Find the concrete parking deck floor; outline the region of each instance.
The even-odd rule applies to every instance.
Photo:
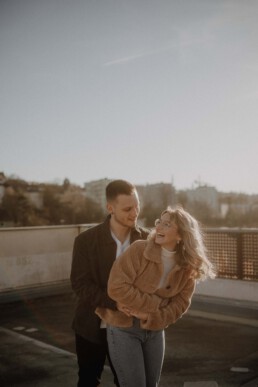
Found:
[[[166,352],[160,387],[228,387],[232,386],[258,387],[258,309],[249,305],[240,305],[224,303],[219,300],[200,298],[195,299],[189,313],[175,324],[166,330]],[[0,387],[51,387],[76,386],[77,370],[73,333],[70,327],[74,308],[74,296],[70,293],[65,294],[0,305]],[[113,386],[111,373],[107,365],[103,375],[102,387],[109,387]]]

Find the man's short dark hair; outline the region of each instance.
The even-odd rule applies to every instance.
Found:
[[[111,181],[106,187],[106,197],[107,201],[112,201],[116,199],[118,195],[124,194],[125,195],[131,195],[136,189],[136,187],[134,185],[127,181],[123,180],[113,180],[115,181]]]

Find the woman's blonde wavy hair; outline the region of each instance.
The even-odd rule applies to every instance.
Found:
[[[170,218],[177,226],[179,235],[182,239],[177,245],[176,249],[179,259],[178,263],[180,266],[191,267],[195,270],[195,279],[203,280],[207,278],[215,278],[215,271],[213,265],[208,258],[206,248],[204,244],[204,235],[198,221],[180,206],[172,207],[169,206],[163,211],[161,215],[165,214],[169,214]]]

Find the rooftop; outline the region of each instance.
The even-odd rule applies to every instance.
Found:
[[[250,303],[237,303],[199,296],[194,298],[189,312],[173,325],[166,330],[166,351],[160,387],[228,387],[232,386],[258,387],[258,306]],[[73,332],[71,328],[75,300],[71,291],[64,294],[47,296],[40,298],[0,304],[0,340],[1,344],[0,359],[0,387],[51,387],[76,386],[77,370]],[[107,363],[103,376],[102,387],[109,387],[113,386],[111,373]]]

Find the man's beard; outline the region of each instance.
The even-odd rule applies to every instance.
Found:
[[[113,214],[115,222],[121,226],[127,228],[133,228],[135,226],[136,222],[136,220],[134,221],[130,221],[130,223],[133,222],[133,224],[123,223],[125,222],[121,221],[118,217],[117,218],[115,214]]]

